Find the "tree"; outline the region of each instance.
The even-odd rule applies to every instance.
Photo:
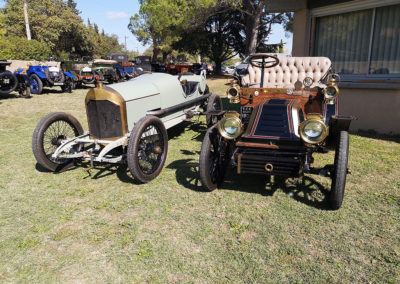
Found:
[[[81,12],[76,8],[77,6],[77,2],[76,4],[74,0],[68,0],[67,3],[67,5],[71,10],[74,14],[79,15]]]
[[[292,13],[269,13],[267,8],[268,0],[263,0],[259,1],[255,0],[242,0],[242,5],[233,10],[232,12],[235,16],[231,26],[231,31],[234,36],[234,48],[242,58],[254,53],[264,50],[269,50],[269,47],[265,43],[272,29],[272,24],[282,24],[286,27],[289,27],[292,17]]]
[[[215,69],[216,73],[220,73],[223,62],[234,57],[235,54],[232,48],[233,44],[233,37],[230,30],[232,19],[232,13],[227,13],[221,10],[220,11],[209,17],[204,26],[193,31],[191,30],[181,35],[181,40],[174,44],[175,48],[186,51],[190,53],[198,53],[203,57],[207,57],[215,63]]]
[[[29,22],[28,9],[28,0],[24,0],[23,5],[24,16],[26,28],[27,39],[30,40],[31,40],[31,35]]]

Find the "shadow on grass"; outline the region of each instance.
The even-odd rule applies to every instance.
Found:
[[[383,140],[400,143],[400,134],[381,134],[375,131],[376,130],[369,129],[371,130],[364,130],[352,131],[351,134],[354,135],[362,137],[374,139]]]
[[[306,176],[301,179],[288,179],[277,177],[271,178],[261,175],[241,175],[237,174],[232,170],[228,170],[223,183],[218,190],[231,190],[259,194],[263,196],[273,196],[276,191],[280,189],[290,197],[297,201],[312,207],[323,210],[330,210],[329,203],[329,191],[321,184],[311,177]],[[175,174],[177,182],[188,189],[199,192],[209,192],[203,188],[200,180],[199,165],[197,161],[190,159],[185,159],[177,160],[169,164],[167,168],[176,170]],[[192,155],[195,153],[189,152],[188,154]]]

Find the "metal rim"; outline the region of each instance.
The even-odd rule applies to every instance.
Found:
[[[37,92],[39,89],[39,85],[36,79],[35,78],[31,78],[30,81],[30,86],[33,92]]]
[[[66,140],[66,139],[75,137],[79,135],[79,133],[75,126],[69,122],[64,120],[57,120],[48,125],[43,134],[43,138],[42,143],[43,151],[48,159],[53,162],[58,164],[62,164],[66,159],[57,159],[52,157],[52,155],[61,144],[62,140]]]
[[[301,139],[305,142],[309,144],[318,144],[324,141],[327,136],[328,136],[329,132],[328,133],[328,128],[324,122],[320,119],[314,118],[309,118],[311,119],[307,119],[300,124],[299,128],[299,132]],[[323,127],[324,131],[322,135],[319,137],[317,141],[310,140],[303,132],[303,128],[309,123],[314,121],[320,123]]]
[[[162,158],[165,149],[164,144],[164,138],[161,130],[154,124],[149,124],[144,130],[141,134],[139,141],[138,158],[138,164],[142,172],[146,174],[151,174],[155,172],[159,167],[162,162]]]

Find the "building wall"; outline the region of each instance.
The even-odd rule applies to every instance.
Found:
[[[365,130],[372,129],[380,133],[385,133],[400,134],[400,89],[371,88],[371,85],[367,88],[345,88],[340,86],[339,105],[339,113],[345,115],[351,115],[355,116],[359,119],[352,122],[351,130],[356,130],[361,129]],[[310,56],[309,52],[310,40],[311,36],[310,25],[311,21],[309,9],[295,11],[294,20],[293,43],[292,56]]]
[[[339,114],[346,115],[352,115],[358,118],[351,125],[351,130],[367,130],[372,129],[381,133],[385,133],[400,134],[400,90],[384,89],[370,89],[340,88],[339,101]]]

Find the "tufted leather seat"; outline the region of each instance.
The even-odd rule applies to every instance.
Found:
[[[284,57],[279,59],[279,64],[273,68],[264,68],[264,88],[295,88],[294,83],[299,80],[302,83],[305,77],[311,77],[313,80],[311,87],[319,86],[320,87],[325,87],[319,81],[323,78],[330,68],[331,62],[329,58],[325,57]],[[242,85],[254,88],[259,88],[261,80],[261,68],[255,67],[249,63],[248,68],[248,74],[242,78]]]

